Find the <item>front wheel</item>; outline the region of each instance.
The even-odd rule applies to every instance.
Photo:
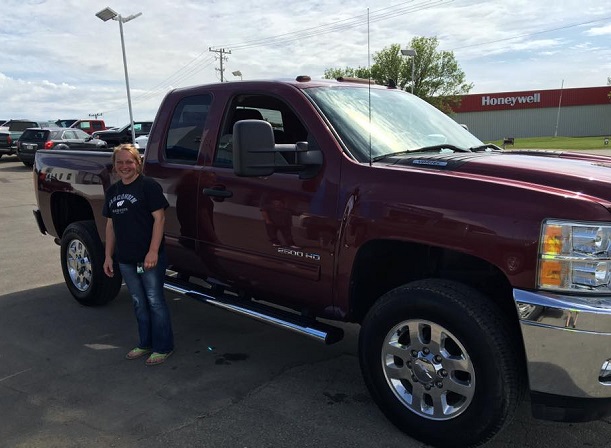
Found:
[[[107,277],[103,271],[104,255],[104,249],[97,232],[94,221],[81,221],[70,224],[63,233],[61,241],[61,259],[63,275],[68,289],[76,300],[83,305],[90,306],[103,305],[113,300],[118,293],[121,286],[122,280],[119,270],[115,269],[114,277]]]
[[[497,307],[477,291],[456,282],[433,279],[408,284],[387,293],[371,308],[362,325],[359,340],[359,353],[361,368],[367,386],[375,401],[387,417],[400,429],[416,439],[437,447],[458,447],[477,446],[489,440],[510,420],[522,397],[524,391],[517,338]]]

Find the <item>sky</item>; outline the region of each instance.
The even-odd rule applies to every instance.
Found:
[[[468,82],[474,84],[471,93],[485,93],[604,86],[611,75],[611,2],[607,0],[415,0],[411,1],[315,0],[0,0],[0,119],[23,118],[38,120],[85,118],[100,114],[109,126],[121,126],[129,122],[129,116],[119,22],[111,20],[104,22],[94,15],[108,6],[125,17],[143,14],[123,24],[125,48],[134,120],[152,120],[165,94],[174,88],[221,81],[220,58],[223,49],[223,80],[228,81],[240,80],[231,73],[240,71],[244,80],[290,78],[305,74],[319,80],[327,68],[366,67],[373,62],[373,54],[393,44],[406,48],[413,37],[438,37],[438,51],[452,51]]]

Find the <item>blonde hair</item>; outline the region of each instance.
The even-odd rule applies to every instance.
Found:
[[[114,148],[112,158],[113,171],[115,170],[115,166],[117,154],[121,151],[127,151],[130,153],[136,164],[136,169],[139,174],[142,173],[142,158],[138,149],[132,144],[128,143],[124,144],[121,144]]]

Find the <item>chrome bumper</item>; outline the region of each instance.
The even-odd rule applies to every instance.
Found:
[[[561,295],[545,292],[533,292],[515,289],[513,293],[518,311],[525,349],[531,391],[570,397],[587,398],[611,398],[611,296],[591,297]]]

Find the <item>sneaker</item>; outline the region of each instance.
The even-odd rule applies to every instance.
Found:
[[[136,347],[126,354],[125,358],[129,360],[132,360],[140,358],[152,352],[151,351],[150,349],[145,349],[137,347]]]

